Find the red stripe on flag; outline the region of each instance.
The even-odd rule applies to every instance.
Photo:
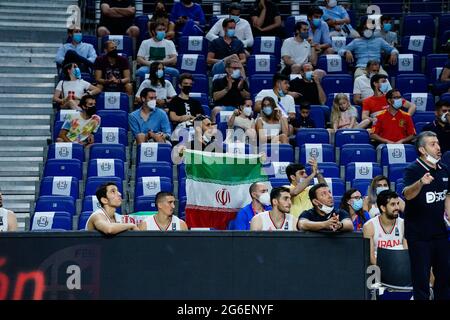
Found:
[[[232,209],[228,210],[220,209],[222,210],[215,210],[215,208],[195,206],[186,206],[185,212],[186,216],[186,222],[189,228],[213,228],[219,230],[226,230],[228,226],[229,221],[233,220],[236,217],[237,211]]]

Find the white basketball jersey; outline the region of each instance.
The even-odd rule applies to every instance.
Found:
[[[0,208],[0,232],[4,232],[8,231],[8,210],[4,209],[5,208]]]
[[[368,223],[372,223],[374,230],[374,247],[375,258],[377,255],[377,248],[394,249],[403,249],[404,229],[404,220],[401,218],[397,218],[394,227],[390,230],[384,230],[381,224],[381,216],[376,216],[368,221]]]
[[[176,216],[172,215],[172,219],[170,223],[168,225],[166,229],[164,229],[157,224],[156,220],[155,215],[151,216],[146,219],[147,230],[152,231],[177,231],[181,230],[181,226],[180,222],[181,220]]]
[[[282,224],[280,229],[277,229],[269,213],[269,211],[265,211],[258,214],[254,217],[259,216],[262,220],[262,230],[265,231],[290,231],[295,230],[295,219],[293,215],[289,214],[285,214],[285,218],[283,224]]]
[[[88,227],[90,219],[95,215],[98,214],[105,216],[110,223],[117,223],[121,221],[121,215],[120,215],[116,213],[115,214],[114,213],[116,222],[112,221],[111,220],[108,215],[107,215],[103,209],[98,209],[92,213],[89,217],[87,221],[86,220],[85,230],[88,230]]]

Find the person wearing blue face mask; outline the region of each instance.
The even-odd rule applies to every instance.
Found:
[[[258,138],[260,144],[269,143],[280,143],[284,144],[289,143],[288,132],[288,123],[287,118],[283,117],[273,98],[268,96],[262,99],[260,117],[257,119],[255,127]]]
[[[326,22],[322,20],[323,10],[316,6],[312,6],[308,11],[307,16],[310,27],[309,34],[312,39],[312,45],[318,53],[327,54],[331,54],[335,53],[334,48],[333,50],[329,32],[329,28]]]
[[[397,47],[399,43],[398,42],[398,33],[393,31],[393,23],[391,17],[386,15],[384,15],[380,17],[380,23],[381,29],[375,31],[375,36],[378,36],[385,40],[388,44],[394,47]]]
[[[380,211],[377,205],[377,197],[381,192],[386,190],[390,190],[390,181],[387,177],[382,175],[378,175],[373,178],[370,184],[367,189],[367,196],[364,197],[363,206],[363,211],[368,212],[370,217],[372,218],[380,214]],[[405,208],[405,202],[400,197],[400,212],[404,212]]]
[[[83,36],[81,29],[77,27],[72,29],[68,29],[68,39],[70,42],[63,44],[58,50],[55,59],[58,67],[66,65],[70,63],[76,63],[80,68],[84,72],[90,72],[93,67],[95,61],[97,57],[94,47],[90,44],[82,42]]]
[[[321,84],[321,77],[319,76],[319,72],[315,72],[311,63],[308,62],[301,65],[292,65],[292,73],[299,73],[301,76],[301,78],[297,78],[290,80],[290,94],[294,97],[296,106],[297,105],[307,104],[312,105],[324,105],[326,102],[326,95]]]
[[[225,63],[230,60],[238,60],[244,66],[246,62],[246,56],[244,46],[241,40],[235,37],[236,31],[236,21],[230,18],[228,18],[223,21],[222,25],[225,36],[214,39],[210,44],[208,49],[207,62],[208,66],[212,67],[212,73],[213,75],[225,73]]]
[[[352,188],[347,191],[343,196],[341,201],[340,208],[348,212],[353,223],[354,231],[362,231],[363,226],[369,219],[370,221],[370,216],[367,211],[363,211],[363,199],[361,194],[359,190]]]

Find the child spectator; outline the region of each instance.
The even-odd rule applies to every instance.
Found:
[[[300,116],[293,121],[293,125],[295,132],[296,132],[302,128],[315,128],[316,126],[315,122],[314,121],[310,116],[310,112],[311,108],[310,105],[306,104],[302,104],[300,107]]]
[[[331,122],[333,130],[344,129],[367,128],[371,123],[370,119],[367,119],[359,123],[357,122],[358,115],[357,111],[355,107],[351,105],[349,99],[347,95],[343,93],[338,93],[335,97],[333,101],[333,106],[331,114]]]

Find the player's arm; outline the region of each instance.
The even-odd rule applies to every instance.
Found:
[[[364,238],[366,238],[370,240],[370,260],[371,264],[376,265],[376,262],[374,242],[373,237],[374,239],[374,231],[373,224],[371,223],[365,223],[363,227],[363,234]]]

